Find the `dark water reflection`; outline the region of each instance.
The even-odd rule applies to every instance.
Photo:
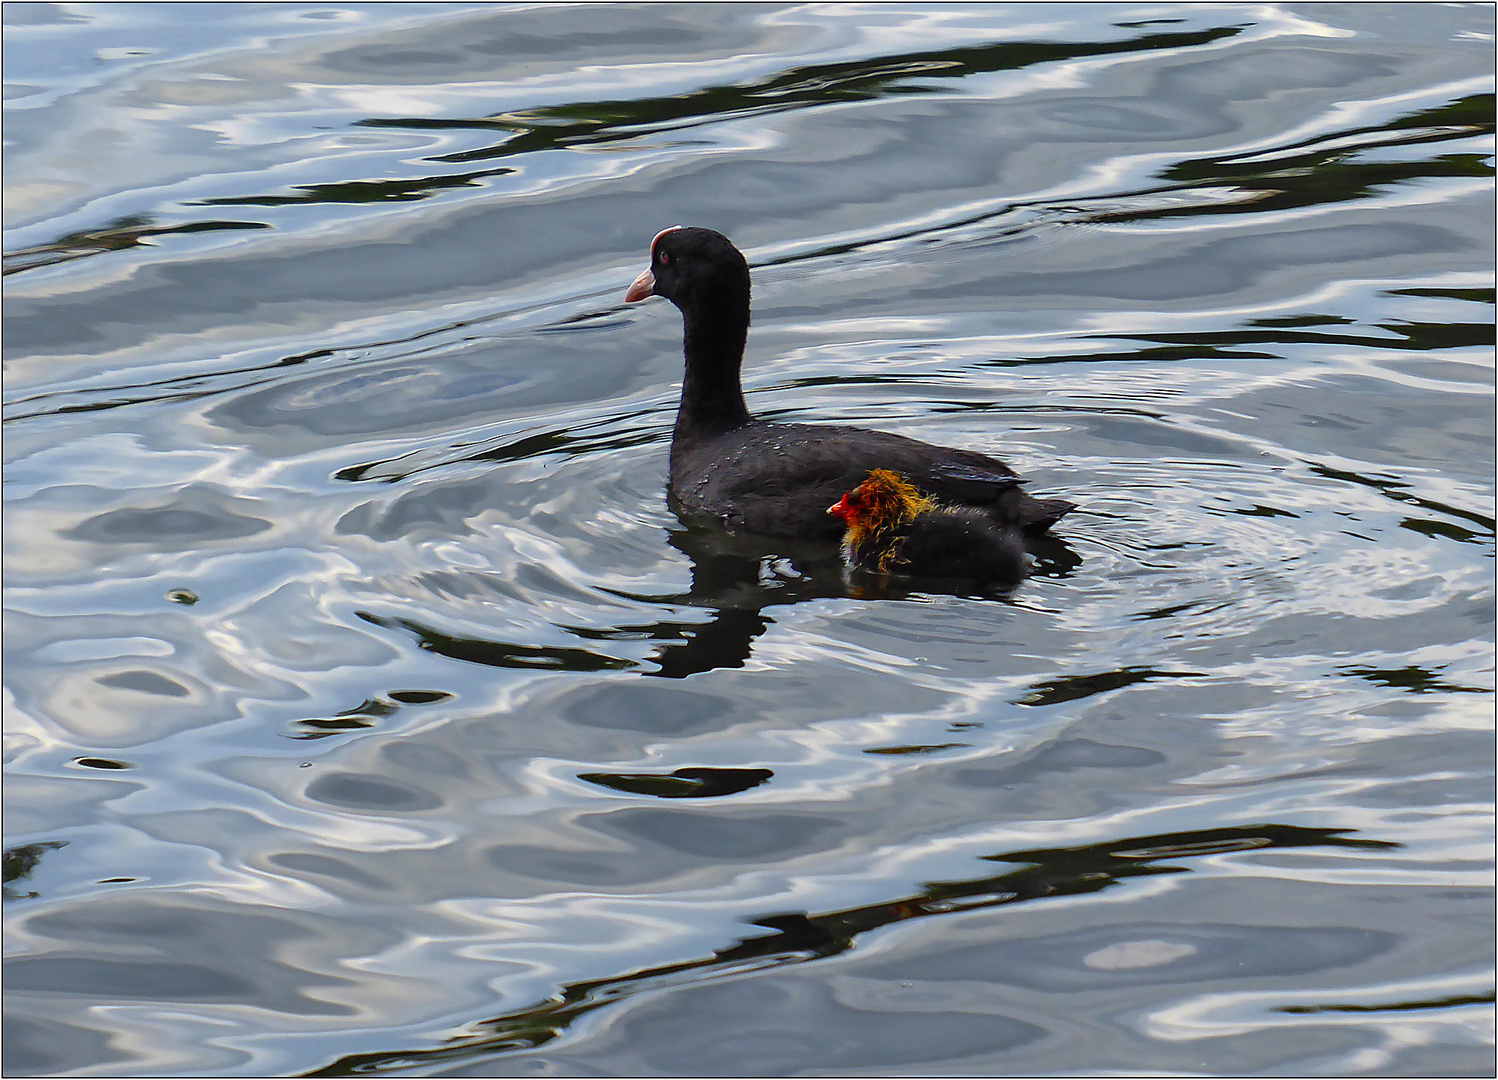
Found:
[[[590,1011],[638,994],[688,982],[699,985],[704,975],[722,976],[831,957],[851,949],[860,935],[900,921],[1062,896],[1093,893],[1139,875],[1185,873],[1186,866],[1158,865],[1165,860],[1268,848],[1324,845],[1374,849],[1399,845],[1339,837],[1339,830],[1315,830],[1281,826],[1257,826],[1140,838],[1077,849],[1014,852],[980,857],[997,862],[1025,864],[1023,869],[981,879],[927,884],[920,894],[857,909],[823,914],[792,913],[763,916],[753,923],[774,932],[750,937],[705,959],[630,973],[618,978],[564,987],[560,998],[524,1013],[488,1019],[442,1048],[418,1053],[364,1054],[345,1058],[309,1075],[342,1076],[397,1070],[457,1060],[482,1069],[478,1058],[500,1052],[541,1047],[566,1031]],[[965,952],[932,958],[947,977],[991,978],[1001,969],[1009,980],[1051,991],[1045,971],[1056,963],[1055,951],[1077,951],[1076,941],[1052,944],[1025,943],[1013,951],[1036,953],[1002,961]],[[1336,962],[1349,963],[1392,943],[1367,933],[1346,933],[1340,941],[1321,930],[1283,931],[1284,937],[1301,939],[1284,951],[1299,954],[1295,966],[1304,973]],[[1004,1049],[1043,1038],[1044,1030],[1030,1026],[993,1024],[983,1042]],[[1261,952],[1263,941],[1245,955],[1264,973],[1287,971],[1279,946]],[[1196,928],[1184,935],[1176,927],[1171,936],[1219,938],[1232,949],[1240,928]],[[1246,956],[1234,955],[1195,961],[1202,968],[1218,967],[1243,977]],[[825,1067],[826,1063],[802,1058],[776,1063],[783,1069]],[[1087,980],[1073,974],[1068,989],[1086,989]],[[891,1064],[885,1055],[871,1055],[866,1065]],[[1198,978],[1223,973],[1204,970],[1193,973]],[[1168,978],[1182,978],[1179,967]]]
[[[1493,10],[1461,5],[955,7],[296,5],[5,6],[5,1073],[27,1075],[1325,1073],[1484,1075],[1492,1068],[1493,553]],[[666,457],[680,373],[680,320],[668,305],[621,303],[655,231],[679,220],[724,230],[746,250],[756,290],[745,389],[759,415],[859,423],[1001,454],[1041,493],[1078,503],[1020,588],[997,596],[846,576],[834,551],[685,529],[665,499]]]

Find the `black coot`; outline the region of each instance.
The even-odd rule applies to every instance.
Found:
[[[674,227],[657,234],[651,245],[651,265],[631,286],[624,297],[630,303],[653,295],[667,298],[679,308],[684,318],[685,374],[671,448],[670,483],[673,503],[685,516],[707,516],[734,530],[774,537],[834,539],[841,527],[827,512],[828,505],[878,467],[895,472],[949,506],[967,507],[1005,526],[1036,534],[1047,529],[1074,506],[1063,499],[1035,499],[1022,490],[1012,469],[997,459],[978,452],[935,446],[897,435],[850,426],[779,423],[754,419],[745,407],[739,380],[750,317],[750,278],[746,260],[727,238],[710,229]]]

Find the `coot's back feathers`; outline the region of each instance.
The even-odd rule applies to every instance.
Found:
[[[877,467],[896,471],[944,502],[968,506],[1002,524],[1034,532],[1046,530],[1074,506],[1060,499],[1038,500],[1022,491],[1013,470],[998,459],[973,451],[940,447],[892,434],[843,425],[784,424],[753,419],[744,404],[739,378],[749,322],[750,275],[743,256],[724,236],[711,230],[676,226],[659,233],[651,244],[651,265],[626,292],[627,302],[658,294],[671,300],[683,312],[685,373],[671,451],[671,497],[683,515],[708,517],[735,530],[777,537],[831,538],[841,529],[826,513],[826,506]]]
[[[1068,502],[1035,500],[1020,488],[1021,482],[1002,463],[972,451],[946,450],[890,433],[837,425],[785,424],[757,421],[704,440],[674,440],[671,464],[672,495],[679,510],[712,518],[731,529],[770,536],[834,539],[842,530],[824,513],[827,505],[862,480],[872,468],[883,467],[899,472],[943,502],[966,505],[1016,527],[1043,529],[1072,507]],[[954,461],[964,467],[956,480],[947,473]]]

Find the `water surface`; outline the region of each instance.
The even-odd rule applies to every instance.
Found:
[[[5,4],[5,1069],[8,1075],[1060,1073],[1491,1074],[1493,1058],[1493,8],[1477,5],[100,5]],[[1077,502],[1027,583],[1002,600],[846,582],[831,552],[687,532],[666,506],[666,460],[680,374],[680,316],[665,302],[621,303],[656,231],[677,221],[720,229],[747,253],[755,281],[745,392],[761,415],[854,422],[1004,456],[1042,493]]]

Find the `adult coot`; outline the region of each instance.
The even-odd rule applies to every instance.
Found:
[[[971,509],[941,506],[891,471],[875,468],[866,479],[825,511],[846,524],[842,548],[845,563],[851,568],[878,573],[930,578],[962,579],[1006,586],[1018,583],[1025,575],[1026,555],[1016,532],[997,523],[992,516]]]
[[[973,451],[935,446],[901,436],[851,426],[780,423],[754,419],[745,407],[739,377],[750,319],[750,277],[746,260],[726,237],[710,229],[675,226],[654,236],[650,267],[629,287],[624,300],[632,303],[653,295],[667,298],[679,308],[684,318],[685,374],[671,448],[670,485],[674,506],[686,516],[707,516],[736,531],[786,538],[834,538],[841,526],[825,512],[829,502],[860,482],[872,468],[894,471],[944,503],[974,508],[1003,525],[1032,533],[1044,531],[1074,507],[1063,499],[1035,499],[1022,490],[1013,470],[995,458]]]

